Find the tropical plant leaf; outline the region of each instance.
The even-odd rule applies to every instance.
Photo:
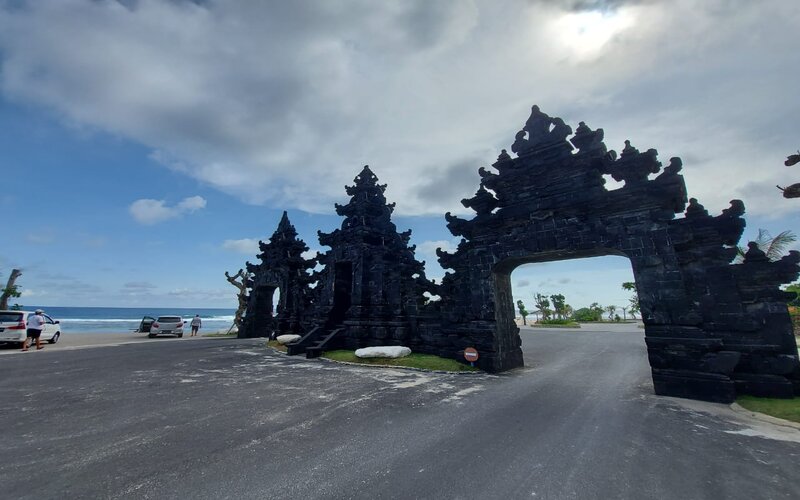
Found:
[[[797,241],[797,237],[791,230],[787,230],[780,233],[776,236],[768,241],[764,246],[760,246],[770,260],[774,261],[782,258],[790,244]]]

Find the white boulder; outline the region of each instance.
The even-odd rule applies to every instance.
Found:
[[[279,343],[283,345],[299,340],[302,336],[295,334],[283,334],[285,335],[280,335],[276,337],[276,339]]]
[[[402,346],[377,346],[373,347],[368,347],[355,350],[355,355],[360,358],[398,358],[408,356],[412,352],[410,348]]]

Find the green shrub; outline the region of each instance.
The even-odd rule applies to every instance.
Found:
[[[589,308],[580,308],[573,313],[572,318],[575,321],[589,322],[596,321],[600,321],[601,319],[602,312]]]

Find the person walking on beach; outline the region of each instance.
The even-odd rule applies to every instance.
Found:
[[[189,336],[196,336],[200,327],[201,327],[201,320],[198,314],[192,319],[191,324],[191,335]]]
[[[29,339],[34,339],[36,344],[36,349],[39,350],[43,348],[40,337],[45,323],[43,315],[43,310],[37,309],[34,314],[29,316],[27,320],[27,333],[25,341],[23,343],[22,351],[27,351],[29,347]]]

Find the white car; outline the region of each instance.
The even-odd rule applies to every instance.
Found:
[[[183,336],[183,327],[185,323],[180,316],[174,315],[176,316],[160,316],[150,325],[150,329],[148,335],[149,338],[153,338],[158,335],[165,334],[175,335],[179,338]]]
[[[27,323],[28,317],[34,314],[33,312],[16,310],[0,310],[0,342],[11,343],[17,343],[21,345],[25,342],[27,335]],[[57,342],[61,335],[61,326],[59,320],[54,320],[46,314],[43,314],[45,321],[44,327],[40,336],[41,340],[53,344]]]

